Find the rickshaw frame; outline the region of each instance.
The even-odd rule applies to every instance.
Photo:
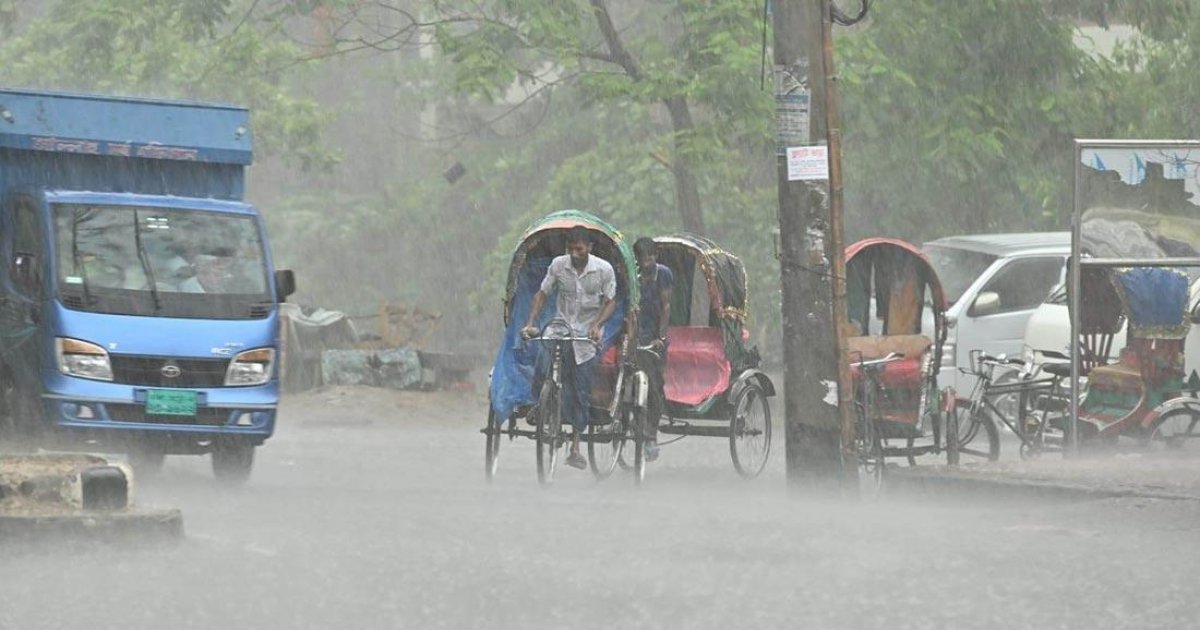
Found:
[[[630,430],[632,423],[617,422],[630,413],[639,400],[644,400],[637,390],[639,386],[644,389],[644,377],[637,378],[633,359],[636,341],[637,310],[640,296],[632,250],[621,233],[608,223],[589,213],[577,210],[563,210],[541,217],[524,230],[511,257],[507,278],[504,308],[505,340],[499,349],[489,384],[487,425],[481,431],[486,435],[485,474],[490,482],[495,475],[501,437],[515,438],[524,437],[539,441],[539,481],[546,486],[553,480],[544,476],[541,461],[543,435],[540,428],[526,429],[519,426],[520,419],[529,419],[537,409],[539,393],[503,390],[503,383],[495,379],[495,371],[508,363],[504,360],[525,349],[506,346],[513,336],[517,306],[528,308],[530,304],[518,304],[518,290],[531,288],[522,284],[522,274],[528,275],[524,282],[541,279],[532,275],[536,270],[527,267],[531,250],[540,247],[544,250],[539,257],[547,261],[566,252],[556,250],[548,239],[559,237],[572,227],[583,227],[593,234],[593,254],[611,263],[616,274],[618,294],[624,301],[620,325],[611,331],[606,324],[605,338],[610,338],[615,349],[615,377],[607,407],[590,406],[592,419],[580,439],[588,443],[591,468],[597,478],[607,477],[615,467],[621,446],[628,437],[640,445],[640,436]],[[599,463],[593,449],[596,443],[613,443],[619,440],[610,463]],[[560,448],[571,433],[552,437],[551,448]],[[621,434],[597,434],[599,426],[620,427]],[[603,237],[608,252],[596,252],[596,235]],[[538,321],[552,318],[553,307],[547,304]],[[501,414],[496,404],[507,405],[514,401],[507,413]],[[596,421],[597,410],[608,416]],[[527,366],[529,373],[532,385],[532,366]],[[608,347],[601,347],[599,351],[602,355]]]
[[[1081,276],[1083,268],[1150,267],[1200,267],[1200,258],[1135,259],[1131,258],[1083,258],[1082,253],[1082,222],[1085,193],[1084,152],[1091,150],[1114,149],[1135,150],[1200,151],[1200,140],[1132,140],[1110,139],[1074,139],[1074,175],[1071,252],[1069,260],[1068,290],[1070,310],[1070,421],[1067,426],[1064,456],[1078,455],[1079,445],[1078,427],[1080,411],[1080,362],[1082,358],[1080,344],[1081,320]],[[1174,401],[1167,401],[1159,407],[1166,407]],[[1184,407],[1184,400],[1173,406]],[[1158,416],[1164,412],[1156,409]]]

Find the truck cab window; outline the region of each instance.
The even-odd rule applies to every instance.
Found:
[[[13,204],[12,242],[10,272],[14,281],[19,285],[32,290],[40,268],[43,264],[43,249],[41,229],[36,206],[30,199],[19,199]]]

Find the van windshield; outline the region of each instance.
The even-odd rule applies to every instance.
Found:
[[[63,204],[54,207],[57,293],[65,306],[77,310],[122,314],[202,318],[248,318],[265,316],[270,300],[263,246],[257,223],[249,216],[215,212],[160,208]]]
[[[930,244],[925,244],[923,248],[936,272],[944,290],[947,302],[951,305],[957,303],[964,293],[996,260],[997,256],[974,251]]]

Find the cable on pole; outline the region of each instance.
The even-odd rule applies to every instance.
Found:
[[[851,17],[846,14],[831,0],[830,5],[831,17],[834,23],[843,26],[852,26],[862,21],[866,16],[869,10],[869,0],[860,0],[860,9],[856,16]]]

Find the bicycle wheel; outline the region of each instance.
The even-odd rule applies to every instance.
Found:
[[[955,402],[954,419],[957,430],[958,455],[969,457],[976,460],[997,461],[1000,455],[1000,439],[996,421],[991,410],[981,406],[972,414],[971,400],[964,398],[957,398]]]
[[[731,459],[735,469],[743,478],[750,479],[757,477],[764,468],[769,456],[771,439],[771,420],[770,409],[762,388],[758,383],[752,380],[735,395],[729,433]]]
[[[537,414],[536,435],[537,448],[536,457],[539,483],[545,486],[552,484],[558,461],[558,452],[561,441],[561,411],[557,385],[548,378],[543,385],[535,413]]]
[[[631,470],[633,474],[635,485],[639,485],[645,480],[646,460],[645,450],[646,438],[646,410],[641,407],[631,406],[629,432],[632,439],[633,453]]]
[[[1160,417],[1153,426],[1147,444],[1151,449],[1174,455],[1186,455],[1191,456],[1200,451],[1200,415],[1188,409],[1178,409],[1169,412]]]
[[[880,494],[883,484],[885,466],[882,442],[874,421],[867,416],[864,410],[860,408],[855,441],[860,495],[869,498],[875,498]]]
[[[607,425],[600,426],[595,423],[589,424],[587,445],[589,464],[594,475],[599,481],[608,478],[616,468],[621,457],[625,442],[624,427],[620,411]]]
[[[491,482],[497,474],[499,449],[501,440],[501,434],[502,422],[497,422],[489,400],[489,407],[487,425],[485,432],[486,437],[485,450],[485,476],[487,481]]]

